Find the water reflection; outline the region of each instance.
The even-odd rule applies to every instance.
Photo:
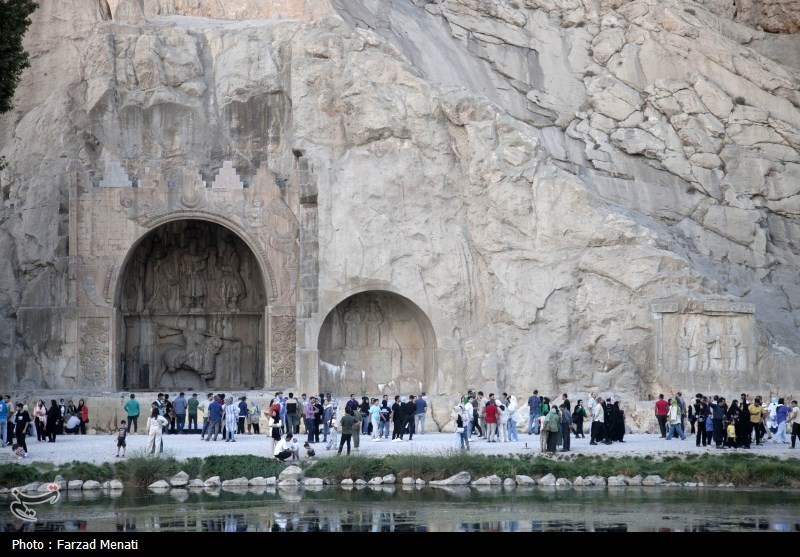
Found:
[[[543,489],[538,487],[477,489],[467,486],[432,487],[370,485],[368,489],[344,489],[316,486],[312,489],[257,486],[246,489],[172,489],[161,492],[124,490],[112,497],[70,492],[54,505],[37,508],[37,522],[25,523],[0,514],[0,531],[17,532],[140,532],[161,531],[228,532],[625,532],[673,531],[696,532],[755,531],[800,532],[800,492],[760,490],[631,488],[619,489]]]

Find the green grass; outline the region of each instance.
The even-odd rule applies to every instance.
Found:
[[[380,458],[357,455],[327,458],[312,462],[296,463],[305,469],[306,476],[328,479],[338,483],[345,479],[362,479],[366,481],[391,474],[399,481],[406,477],[428,481],[444,479],[463,471],[469,472],[473,478],[494,475],[504,479],[523,474],[537,479],[548,474],[573,480],[577,477],[625,475],[629,477],[655,475],[672,482],[701,482],[711,486],[729,482],[740,487],[800,487],[800,459],[781,460],[752,454],[624,457],[604,457],[581,455],[521,455],[509,456],[473,454],[446,450],[436,455],[388,455]],[[191,478],[207,479],[217,475],[223,480],[238,478],[277,477],[288,464],[259,456],[247,455],[195,458],[179,461],[167,453],[157,458],[135,453],[118,462],[96,465],[76,461],[57,467],[51,464],[25,465],[16,463],[0,464],[0,487],[13,487],[36,481],[52,481],[58,474],[67,481],[93,479],[101,482],[117,478],[127,485],[141,487],[183,471]]]

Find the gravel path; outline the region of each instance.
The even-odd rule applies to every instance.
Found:
[[[760,446],[753,445],[750,451],[740,450],[719,450],[714,448],[696,447],[693,438],[666,440],[651,434],[627,434],[624,443],[590,446],[588,437],[571,440],[571,454],[658,456],[695,453],[724,454],[736,452],[748,452],[780,458],[800,458],[800,447],[793,451],[789,445],[779,444],[769,440]],[[56,443],[37,442],[35,438],[28,438],[28,458],[21,460],[13,458],[9,447],[0,450],[0,462],[13,461],[23,463],[50,462],[54,464],[62,464],[74,461],[83,461],[97,464],[116,461],[116,436],[101,434],[97,435],[71,435],[59,436]],[[271,454],[271,438],[262,435],[238,435],[236,442],[215,441],[205,442],[196,434],[163,436],[165,455],[181,460],[194,457],[247,454],[267,456]],[[386,440],[376,442],[362,435],[358,454],[373,456],[402,453],[433,454],[446,454],[455,451],[455,433],[427,433],[415,435],[413,441],[393,442]],[[526,454],[539,453],[539,436],[520,434],[519,442],[491,443],[474,438],[470,448],[474,454]],[[128,436],[127,453],[128,457],[143,454],[148,436],[141,434]],[[335,456],[336,450],[325,450],[325,443],[314,444],[319,459]],[[306,435],[300,434],[301,446]]]

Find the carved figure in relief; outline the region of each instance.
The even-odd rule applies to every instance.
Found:
[[[711,369],[711,365],[714,354],[718,352],[717,347],[717,336],[711,333],[708,321],[706,321],[703,325],[699,340],[700,342],[700,371],[707,371]]]
[[[343,314],[342,320],[343,320],[345,332],[344,348],[357,348],[361,346],[361,318],[359,304],[354,300],[350,300]]]
[[[223,342],[220,337],[194,331],[184,330],[179,333],[183,340],[183,345],[165,345],[166,349],[162,353],[163,370],[157,384],[159,384],[165,373],[173,374],[177,371],[182,369],[196,372],[201,378],[205,380],[207,385],[214,379],[215,375],[216,354],[220,351]]]
[[[696,354],[694,344],[694,329],[688,325],[683,327],[682,331],[678,338],[678,371],[682,373],[686,373],[690,371],[694,371],[695,367]]]
[[[177,272],[174,263],[173,256],[163,244],[159,236],[154,236],[151,250],[148,260],[148,270],[145,282],[145,293],[148,301],[147,305],[148,309],[170,309],[169,304],[173,297],[173,290],[178,285]]]
[[[741,341],[740,337],[733,330],[733,325],[731,321],[726,322],[726,333],[719,336],[722,365],[722,369],[731,371],[737,369],[737,354]]]
[[[368,302],[364,320],[366,324],[366,342],[368,346],[375,347],[380,347],[380,326],[384,320],[378,299],[375,297],[371,297]]]
[[[192,235],[189,239],[187,249],[180,257],[180,276],[181,282],[180,295],[184,308],[202,308],[204,304],[206,293],[206,286],[204,273],[207,267],[208,253],[202,252],[198,239]]]
[[[246,294],[245,286],[240,273],[240,258],[234,245],[232,239],[228,238],[221,245],[218,254],[216,265],[221,270],[221,275],[218,288],[219,295],[223,302],[225,308],[231,311],[238,311],[240,297],[244,297]]]

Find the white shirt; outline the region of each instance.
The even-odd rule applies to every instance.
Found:
[[[600,423],[604,423],[604,410],[602,405],[596,402],[592,410],[592,421]]]
[[[273,452],[273,456],[278,456],[282,452],[287,450],[291,451],[290,444],[283,438],[276,443]]]

